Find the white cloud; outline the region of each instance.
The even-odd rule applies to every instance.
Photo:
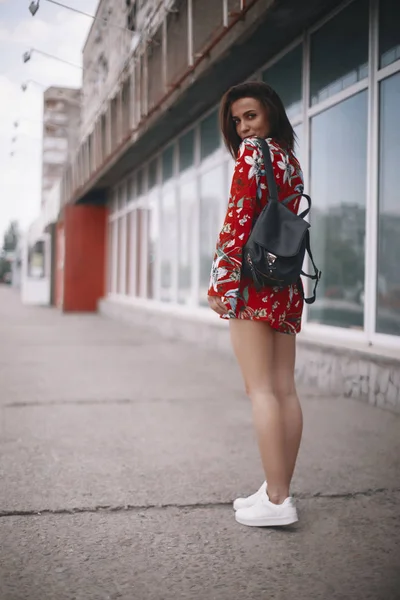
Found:
[[[0,29],[0,41],[18,43],[31,44],[32,40],[45,41],[50,38],[51,28],[50,24],[38,18],[33,19],[26,19],[15,25],[11,28],[7,28],[3,25]]]

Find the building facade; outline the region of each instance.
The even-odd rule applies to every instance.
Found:
[[[76,149],[79,143],[79,134],[81,111],[81,89],[58,87],[50,87],[44,92],[43,101],[43,138],[42,161],[42,205],[46,203],[47,197],[54,185],[60,181],[66,163],[72,160]]]
[[[37,219],[31,225],[24,235],[19,249],[21,266],[20,271],[20,285],[23,302],[27,304],[36,304],[47,305],[55,303],[55,224],[59,218],[61,195],[61,180],[66,164],[73,160],[79,143],[81,103],[81,89],[52,86],[45,90],[43,97],[43,126],[41,212]]]
[[[294,0],[199,0],[104,2],[99,4],[98,15],[108,15],[109,22],[96,20],[84,49],[83,117],[79,152],[64,173],[62,184],[63,204],[70,209],[87,206],[106,213],[106,256],[97,257],[103,266],[104,290],[101,310],[130,319],[155,323],[166,331],[226,344],[226,329],[207,308],[207,289],[216,237],[225,213],[233,163],[222,143],[218,122],[218,102],[229,86],[248,79],[265,80],[280,93],[298,138],[297,152],[305,175],[305,186],[313,201],[311,224],[314,255],[323,275],[316,304],[305,310],[298,375],[308,383],[400,410],[400,202],[396,171],[400,158],[400,54],[399,3],[394,0],[310,1],[300,10]]]

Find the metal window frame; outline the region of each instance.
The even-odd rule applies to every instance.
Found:
[[[364,329],[367,341],[372,341],[376,326],[376,291],[377,287],[378,221],[378,186],[379,152],[378,148],[379,134],[379,105],[377,76],[378,56],[378,0],[370,0],[369,39],[369,78],[368,101],[368,126],[367,149],[367,179],[365,253],[364,296]]]

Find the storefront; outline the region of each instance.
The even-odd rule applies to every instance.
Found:
[[[249,79],[262,79],[274,87],[282,97],[298,138],[297,152],[302,163],[306,186],[314,201],[311,220],[314,255],[323,275],[316,304],[305,313],[303,329],[305,334],[349,344],[400,349],[400,195],[396,172],[400,163],[400,51],[399,4],[391,0],[372,1],[352,0],[307,31],[255,73],[249,72]],[[218,97],[215,107],[115,187],[110,194],[108,232],[108,298],[114,302],[170,310],[208,319],[207,292],[211,262],[217,234],[224,216],[234,162],[222,144],[218,123]]]

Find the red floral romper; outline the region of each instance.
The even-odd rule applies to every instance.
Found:
[[[258,293],[251,279],[242,275],[242,251],[251,233],[252,225],[267,202],[267,187],[261,147],[256,138],[247,138],[241,144],[235,166],[227,212],[222,229],[218,237],[215,257],[213,262],[208,295],[221,297],[229,310],[228,314],[221,317],[226,319],[235,318],[267,321],[272,328],[285,334],[296,334],[300,331],[303,306],[303,297],[301,291],[301,282],[283,289],[268,287]],[[278,193],[278,197],[281,201],[293,194],[303,192],[303,175],[299,164],[292,151],[285,151],[275,140],[268,138],[268,142]],[[300,198],[292,201],[287,207],[297,215]]]

